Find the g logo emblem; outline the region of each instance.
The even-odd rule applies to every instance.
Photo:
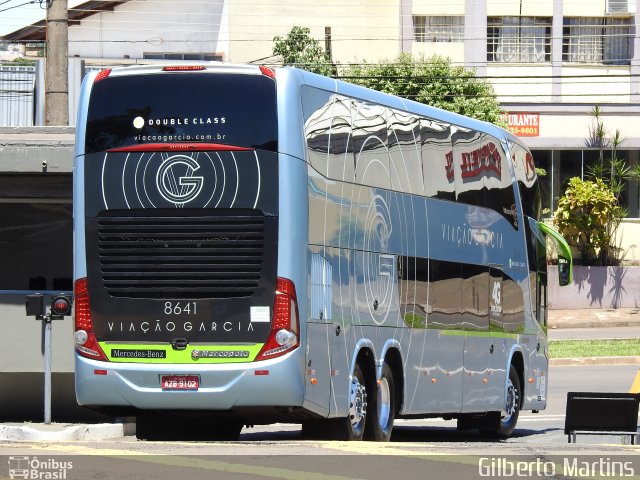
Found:
[[[199,170],[200,166],[193,158],[183,155],[176,155],[165,160],[158,170],[156,177],[156,184],[159,192],[164,199],[178,206],[181,206],[193,200],[200,194],[204,182],[204,178],[200,176],[193,176],[193,173]]]

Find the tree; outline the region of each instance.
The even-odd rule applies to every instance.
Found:
[[[331,75],[334,71],[334,67],[318,41],[310,36],[310,29],[305,27],[294,26],[288,34],[284,37],[277,36],[272,40],[274,41],[273,54],[281,57],[284,65],[297,67],[305,70],[324,75]]]
[[[414,58],[411,54],[402,53],[393,61],[386,60],[376,64],[363,63],[351,66],[341,71],[340,78],[370,88],[471,117],[504,126],[504,121],[501,117],[501,109],[492,86],[488,83],[477,78],[474,72],[461,67],[453,67],[449,59],[436,55],[426,58],[422,55]]]
[[[321,47],[319,42],[311,37],[309,28],[294,26],[286,37],[275,36],[274,41],[273,54],[281,57],[283,64],[293,66],[316,73],[338,77],[344,80],[376,90],[414,100],[425,104],[496,124],[506,126],[501,116],[502,112],[492,86],[488,83],[475,77],[475,73],[462,67],[453,67],[449,59],[435,55],[428,58],[422,56],[414,57],[409,54],[401,54],[394,60],[385,60],[379,63],[371,64],[364,62],[357,64],[351,64],[339,69],[334,66]]]
[[[592,123],[589,127],[589,136],[586,143],[590,147],[598,149],[598,160],[595,164],[590,166],[587,171],[587,177],[591,179],[601,178],[611,189],[620,202],[625,186],[625,180],[633,178],[633,172],[626,163],[626,161],[618,156],[618,151],[624,140],[619,130],[616,130],[612,136],[607,132],[602,119],[602,110],[599,106],[595,106],[592,110],[591,114],[592,118]]]

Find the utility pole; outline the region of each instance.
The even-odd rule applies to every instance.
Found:
[[[69,122],[68,105],[68,0],[49,0],[47,11],[47,36],[45,82],[45,125],[67,126]]]

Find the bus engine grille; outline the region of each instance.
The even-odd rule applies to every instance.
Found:
[[[265,254],[265,218],[262,214],[199,216],[186,215],[183,209],[182,215],[152,216],[100,216],[97,223],[98,256],[102,281],[107,292],[111,297],[184,299],[197,298],[234,298],[251,296],[260,284]]]

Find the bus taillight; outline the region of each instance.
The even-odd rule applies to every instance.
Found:
[[[86,278],[79,278],[74,285],[74,299],[75,317],[74,340],[75,347],[79,354],[88,358],[107,361],[107,359],[98,343],[93,330],[87,280]]]
[[[177,72],[194,71],[199,71],[206,70],[205,66],[199,65],[175,65],[171,66],[167,66],[163,67],[163,71]]]
[[[94,79],[94,83],[97,83],[103,80],[109,76],[112,70],[110,69],[103,69],[98,73]]]
[[[283,278],[277,278],[273,315],[270,334],[266,342],[256,360],[262,360],[276,357],[294,349],[299,346],[299,321],[296,292],[294,283],[291,280]]]
[[[276,74],[274,69],[271,68],[263,65],[259,67],[259,68],[262,74],[273,79],[275,79]]]

